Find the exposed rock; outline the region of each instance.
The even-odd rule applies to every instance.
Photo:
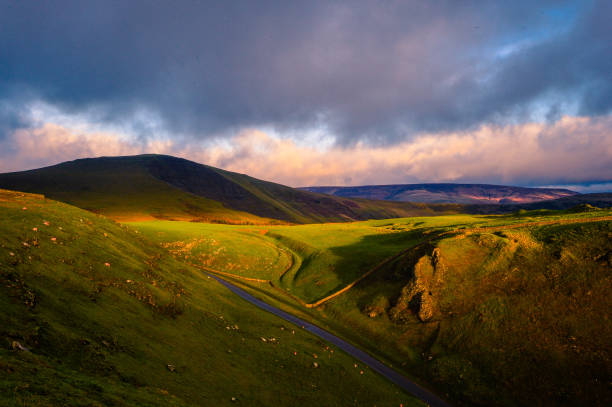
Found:
[[[436,293],[443,281],[446,268],[443,262],[440,250],[439,248],[435,248],[430,256],[427,255],[420,258],[414,267],[412,280],[403,288],[395,306],[390,311],[390,316],[393,320],[398,321],[405,320],[410,312],[415,313],[421,322],[426,322],[432,320],[438,312],[437,305]]]

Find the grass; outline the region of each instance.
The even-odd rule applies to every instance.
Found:
[[[76,160],[34,170],[0,174],[0,187],[8,189],[41,194],[120,221],[175,220],[237,224],[272,224],[338,222],[362,219],[454,213],[461,209],[460,205],[447,204],[433,205],[414,203],[341,198],[308,192],[230,172],[174,157],[161,155],[139,155],[122,157],[104,157]]]
[[[250,277],[264,279],[276,279],[293,264],[293,254],[288,250],[284,250],[277,245],[274,240],[265,235],[269,232],[267,227],[246,227],[186,222],[156,221],[158,222],[140,222],[131,224],[153,241],[161,244],[172,252],[176,256],[189,262],[245,277]]]
[[[454,216],[404,218],[358,222],[284,226],[280,225],[259,226],[220,225],[200,223],[161,221],[128,223],[144,233],[151,239],[170,247],[183,248],[182,256],[195,256],[207,266],[242,276],[277,280],[280,285],[307,302],[316,301],[343,287],[383,260],[399,251],[431,238],[431,233],[443,232],[457,225],[476,225],[487,224],[487,218],[466,215]],[[291,253],[297,266],[287,270]],[[288,272],[280,279],[283,270]],[[190,249],[184,249],[184,245],[190,245]]]
[[[40,196],[0,191],[0,339],[0,405],[233,405],[232,397],[247,405],[410,405],[416,402],[375,374],[354,368],[354,361],[308,334],[238,299],[190,264],[202,265],[235,275],[235,282],[273,304],[312,321],[354,343],[460,405],[609,405],[612,331],[609,321],[612,259],[612,211],[584,207],[563,211],[536,210],[501,216],[450,215],[311,225],[232,225],[161,221],[147,221],[120,225],[108,219]],[[347,291],[316,308],[303,307],[345,287],[369,271],[373,271]],[[272,285],[239,280],[244,277],[269,280]],[[321,367],[313,368],[314,354]]]
[[[404,364],[410,372],[420,372],[422,377],[459,402],[482,405],[608,405],[611,397],[607,381],[611,361],[609,351],[612,335],[608,318],[612,304],[608,293],[612,290],[610,248],[611,226],[609,222],[534,227],[503,232],[469,234],[463,238],[447,237],[417,248],[343,295],[326,304],[321,314],[343,326],[351,326],[353,338],[362,338],[364,346],[382,353],[397,364]],[[433,302],[416,304],[434,309],[434,316],[423,323],[419,312],[404,294],[414,292],[415,286],[421,288],[424,296],[432,292]],[[439,250],[442,265],[430,276],[416,266],[422,258],[430,265],[435,248]]]
[[[192,194],[171,185],[152,176],[146,166],[147,155],[127,160],[117,159],[107,163],[105,158],[94,160],[81,160],[60,165],[22,173],[0,174],[0,183],[12,189],[43,194],[48,197],[121,221],[152,220],[157,219],[239,224],[254,224],[271,223],[269,219],[229,208],[217,201]]]
[[[232,248],[247,253],[261,241],[274,241],[280,249],[294,254],[294,264],[282,277],[251,267],[248,276],[264,276],[293,297],[261,284],[243,283],[272,303],[318,323],[435,388],[459,405],[609,405],[612,395],[609,386],[611,329],[609,321],[612,257],[612,221],[595,221],[612,215],[610,210],[578,210],[562,211],[523,211],[512,215],[484,216],[461,215],[380,220],[355,223],[267,227],[259,229],[235,226],[156,222],[133,224],[135,228],[150,236],[157,234],[159,242],[179,241],[197,236],[223,236],[228,245],[234,237],[242,243]],[[302,303],[317,300],[341,288],[385,260],[385,264],[345,293],[314,309],[305,309]]]
[[[251,406],[284,405],[377,405],[381,406],[418,405],[416,401],[368,369],[354,367],[354,360],[311,335],[241,300],[216,282],[131,228],[94,214],[39,196],[1,190],[0,195],[0,388],[0,405],[50,405],[74,406],[91,405],[144,406],[247,405]]]

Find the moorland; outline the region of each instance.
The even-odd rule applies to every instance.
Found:
[[[524,206],[488,206],[485,215],[466,205],[392,202],[335,197],[302,191],[178,159],[155,155],[75,161],[34,171],[0,175],[0,187],[26,192],[0,191],[0,338],[1,400],[10,405],[300,405],[416,405],[420,402],[338,349],[296,327],[241,300],[209,276],[221,277],[268,303],[319,326],[362,349],[454,405],[608,405],[612,400],[610,386],[612,330],[610,320],[612,277],[612,210],[591,205],[609,201],[609,194],[580,195]]]

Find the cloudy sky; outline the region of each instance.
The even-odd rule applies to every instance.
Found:
[[[612,189],[612,1],[477,1],[463,0],[313,1],[22,1],[0,0],[0,171],[24,170],[82,157],[152,153],[170,154],[294,186],[432,182],[480,182],[525,185],[568,185],[587,191]]]

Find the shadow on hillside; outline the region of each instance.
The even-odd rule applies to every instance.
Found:
[[[319,300],[345,287],[384,261],[406,250],[414,247],[437,236],[433,233],[427,233],[432,229],[426,228],[420,228],[407,231],[368,235],[363,237],[357,242],[351,245],[332,247],[327,251],[339,259],[333,263],[327,272],[333,273],[338,284],[327,289],[325,293],[321,293]],[[395,278],[393,274],[385,273],[381,269],[381,275],[391,279]]]

